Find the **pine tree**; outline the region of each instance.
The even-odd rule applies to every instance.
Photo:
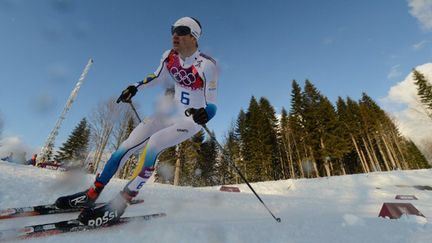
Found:
[[[303,94],[303,123],[305,134],[306,142],[305,140],[306,149],[311,157],[311,161],[315,172],[317,177],[323,174],[325,157],[322,145],[322,137],[324,130],[324,123],[321,118],[319,110],[320,110],[321,95],[317,88],[308,80],[306,79]]]
[[[281,155],[279,142],[278,125],[278,121],[276,117],[275,111],[268,99],[261,97],[259,103],[254,96],[252,96],[246,113],[241,110],[238,117],[234,135],[236,135],[236,142],[238,142],[240,150],[240,156],[236,157],[236,164],[250,181],[254,181],[273,180],[282,178]]]
[[[417,92],[420,97],[421,102],[423,103],[428,110],[428,115],[432,120],[432,85],[426,78],[423,74],[418,71],[414,69],[413,72],[415,83],[417,87],[418,92]]]
[[[387,168],[386,162],[391,168],[389,169],[408,169],[408,165],[405,159],[405,156],[402,152],[400,145],[401,137],[397,127],[392,120],[377,104],[373,99],[363,92],[360,104],[360,108],[363,113],[363,120],[369,119],[369,121],[365,123],[365,137],[372,154],[371,165],[381,171],[380,164],[377,158],[374,147],[379,149],[378,150],[381,154],[384,164]],[[382,149],[378,147],[381,144]]]
[[[347,111],[347,105],[345,101],[339,96],[336,103],[337,111],[338,123],[337,134],[339,134],[340,142],[338,147],[338,151],[337,158],[339,158],[340,168],[342,174],[353,173],[349,167],[352,161],[359,161],[359,154],[357,149],[357,145],[355,141],[355,132],[353,127],[351,127],[354,121],[350,119],[350,115]],[[361,164],[359,163],[352,163],[355,164]]]
[[[396,166],[393,157],[387,157],[389,156],[387,147],[380,133],[383,129],[383,125],[385,117],[384,111],[369,97],[364,92],[360,101],[359,102],[360,119],[361,123],[362,131],[361,137],[359,141],[364,151],[366,159],[370,171],[381,171],[383,166],[378,158],[377,154],[380,154],[384,167],[388,170],[390,165],[394,169]],[[375,149],[377,151],[375,154]]]
[[[263,119],[262,114],[260,110],[259,105],[255,97],[252,95],[246,116],[245,121],[244,133],[242,137],[243,145],[243,154],[245,169],[245,177],[251,181],[259,181],[269,179],[270,172],[266,170],[270,165],[262,150],[262,146],[263,136],[261,127]]]
[[[296,178],[295,173],[293,158],[294,158],[292,148],[292,144],[290,135],[289,122],[288,114],[284,107],[283,107],[281,111],[281,116],[279,125],[280,141],[279,140],[280,146],[281,160],[282,168],[281,168],[285,179],[290,178]]]
[[[228,132],[224,146],[224,150],[220,152],[224,153],[223,154],[217,163],[216,170],[216,174],[218,178],[218,184],[222,185],[229,184],[234,184],[239,182],[235,180],[236,176],[236,173],[230,165],[230,163],[234,163],[238,167],[240,160],[241,156],[240,151],[240,142],[238,137],[235,132],[235,127],[236,126],[232,125]],[[227,161],[226,158],[230,158],[230,161]]]
[[[431,166],[427,161],[425,157],[418,148],[412,140],[405,140],[405,145],[404,147],[407,152],[407,159],[409,162],[411,168],[416,169],[431,168]]]
[[[276,113],[273,107],[267,98],[261,96],[259,103],[259,107],[262,114],[263,122],[262,120],[261,126],[263,137],[262,145],[265,150],[265,159],[268,160],[269,168],[268,167],[269,173],[268,178],[275,180],[282,179],[282,175],[281,158],[279,142],[278,125],[278,121],[276,117]]]
[[[341,126],[338,119],[337,114],[334,107],[326,96],[321,95],[318,111],[319,116],[318,118],[320,121],[318,132],[320,133],[319,140],[320,138],[320,156],[323,160],[324,166],[325,171],[328,176],[335,174],[334,167],[336,166],[340,166],[339,162],[344,144],[344,140],[340,136],[340,130]]]
[[[175,169],[177,158],[176,146],[172,146],[172,147],[165,149],[158,157],[158,161],[156,169],[157,172],[156,181],[160,183],[165,183],[174,184],[175,173]]]
[[[196,186],[211,186],[216,185],[217,179],[216,172],[218,152],[215,141],[209,137],[202,143],[201,143],[199,156],[197,162],[195,169],[197,177],[197,182]],[[214,137],[214,133],[212,131],[213,135]]]
[[[294,79],[292,82],[291,107],[288,119],[288,130],[290,131],[289,135],[291,135],[293,148],[294,159],[296,160],[299,173],[298,175],[302,178],[307,174],[308,178],[311,176],[312,168],[310,162],[309,154],[306,149],[306,135],[304,125],[304,100],[301,88],[297,82]]]
[[[204,141],[204,135],[203,131],[199,131],[196,135],[180,144],[178,154],[179,152],[179,158],[181,162],[181,172],[180,185],[186,186],[197,186],[200,182],[200,175],[201,171],[197,165],[200,155],[201,150],[201,146]]]
[[[57,155],[55,156],[55,160],[60,162],[73,161],[77,161],[82,165],[87,155],[87,151],[89,142],[90,133],[90,129],[88,125],[87,121],[84,117],[80,122],[75,128],[72,132],[68,139],[62,146],[59,150]]]
[[[363,130],[362,119],[359,104],[354,100],[348,97],[346,103],[346,114],[345,121],[349,130],[351,139],[355,148],[358,158],[358,160],[354,162],[353,160],[346,162],[350,163],[349,166],[351,173],[366,173],[370,172],[370,171],[361,142],[363,139]],[[358,166],[358,162],[360,162],[360,166]]]
[[[247,131],[246,126],[246,114],[243,109],[241,109],[237,118],[236,123],[234,130],[234,136],[237,140],[239,147],[238,156],[237,160],[234,161],[239,168],[244,172],[242,173],[247,173],[247,164],[244,157],[247,150],[245,143],[246,131]],[[235,181],[236,183],[240,183],[240,178],[237,174],[235,177]]]

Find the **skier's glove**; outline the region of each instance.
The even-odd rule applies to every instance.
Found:
[[[131,98],[136,94],[138,90],[136,86],[135,85],[131,85],[122,91],[122,93],[117,100],[116,103],[122,102],[126,103],[130,103],[131,102]]]
[[[188,116],[192,115],[193,119],[197,124],[202,125],[204,125],[209,121],[207,112],[205,108],[201,108],[197,109],[193,108],[190,108],[185,111],[185,114]]]

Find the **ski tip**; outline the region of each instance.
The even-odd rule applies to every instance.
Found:
[[[11,209],[0,210],[0,219],[7,218],[12,215],[16,214],[17,212],[17,210],[13,208],[9,208]]]
[[[135,199],[130,202],[131,205],[136,204],[144,203],[144,199]]]

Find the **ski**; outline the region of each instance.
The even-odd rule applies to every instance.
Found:
[[[0,210],[0,220],[3,219],[8,219],[12,218],[23,217],[43,215],[66,213],[78,212],[82,209],[80,208],[68,209],[61,209],[57,207],[53,204],[48,204],[44,205],[24,207],[10,208],[8,209]],[[139,204],[144,202],[144,200],[140,199],[135,199],[137,200],[132,200],[130,204]],[[100,205],[105,203],[96,203],[96,206]]]
[[[62,234],[62,233],[86,231],[100,229],[128,223],[133,222],[147,221],[149,220],[166,216],[166,213],[154,213],[156,214],[141,215],[137,216],[125,217],[120,218],[117,222],[109,224],[102,225],[98,227],[85,225],[76,219],[68,220],[45,224],[41,224],[26,226],[22,228],[12,229],[0,230],[0,241],[7,240],[27,239],[46,236]]]

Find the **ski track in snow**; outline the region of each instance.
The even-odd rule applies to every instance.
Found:
[[[254,188],[277,217],[281,217],[282,222],[277,224],[274,220],[245,184],[237,185],[242,193],[219,192],[219,187],[194,188],[190,187],[177,187],[155,183],[145,185],[137,198],[146,199],[143,204],[131,206],[126,210],[125,216],[129,216],[160,212],[168,213],[166,217],[145,222],[137,222],[89,232],[70,233],[28,240],[28,242],[178,242],[192,243],[197,242],[313,242],[352,243],[375,242],[379,243],[412,242],[432,242],[432,225],[429,221],[432,214],[432,191],[414,189],[413,185],[425,185],[432,186],[432,170],[416,170],[414,171],[395,171],[332,177],[328,178],[288,180],[256,183],[252,184]],[[83,190],[91,185],[94,175],[54,171],[0,161],[0,208],[27,206],[54,202],[57,197]],[[410,202],[427,217],[405,216],[397,220],[379,218],[378,214],[384,202]],[[52,215],[12,219],[0,221],[0,230],[33,224],[53,222],[77,217],[77,212],[72,214]],[[113,179],[101,195],[99,201],[106,201],[115,196],[128,181]],[[394,200],[396,194],[405,195],[414,195],[420,200]]]

